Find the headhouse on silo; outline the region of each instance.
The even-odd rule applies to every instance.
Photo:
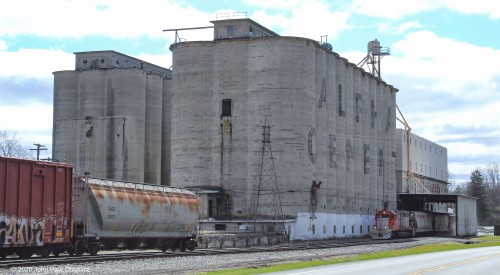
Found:
[[[394,170],[396,155],[396,97],[397,89],[345,59],[324,45],[308,38],[281,36],[248,18],[214,20],[214,41],[175,42],[170,48],[173,54],[171,141],[171,181],[175,186],[198,188],[206,193],[203,217],[245,219],[257,211],[258,216],[264,217],[270,214],[263,208],[255,208],[254,199],[256,178],[260,177],[259,166],[262,161],[263,125],[269,124],[273,167],[277,181],[283,215],[296,221],[287,228],[292,239],[301,239],[358,236],[367,235],[373,222],[373,213],[385,206],[396,210],[396,175]]]

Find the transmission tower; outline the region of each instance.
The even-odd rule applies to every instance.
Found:
[[[254,200],[253,210],[254,225],[258,217],[259,218],[271,218],[275,223],[275,233],[284,232],[284,221],[279,189],[277,179],[271,147],[271,127],[266,116],[264,124],[262,127],[263,134],[260,163],[257,167],[257,174],[255,178],[254,191]],[[267,215],[259,215],[259,213],[267,213]]]

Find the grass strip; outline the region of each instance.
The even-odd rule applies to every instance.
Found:
[[[337,257],[325,260],[317,260],[279,264],[270,266],[251,268],[233,269],[229,269],[199,274],[208,275],[223,275],[227,274],[236,275],[259,274],[264,273],[281,271],[326,265],[359,261],[370,260],[419,254],[446,251],[464,249],[495,246],[500,246],[500,236],[491,236],[486,236],[469,239],[474,243],[467,244],[456,242],[448,242],[444,243],[423,245],[410,248],[373,253],[349,256]]]

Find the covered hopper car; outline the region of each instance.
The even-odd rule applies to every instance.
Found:
[[[139,183],[134,183],[86,177],[73,177],[73,166],[69,165],[12,158],[0,157],[0,258],[4,258],[8,255],[15,254],[22,258],[29,258],[35,253],[45,257],[52,253],[56,256],[65,251],[71,255],[87,253],[95,256],[100,249],[129,248],[159,248],[163,251],[169,250],[194,250],[197,245],[195,239],[200,203],[199,198],[193,193],[185,189]]]
[[[414,236],[418,233],[444,233],[449,231],[450,224],[449,221],[450,218],[448,214],[423,211],[387,210],[381,210],[376,212],[373,228],[370,233],[370,234],[373,239],[388,239],[402,235],[409,235]]]

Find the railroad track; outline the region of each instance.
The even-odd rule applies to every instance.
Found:
[[[102,253],[95,256],[86,255],[78,257],[76,256],[62,255],[58,257],[53,256],[46,258],[35,256],[29,259],[21,259],[14,257],[9,257],[0,261],[0,269],[8,268],[39,267],[44,267],[54,265],[59,265],[85,263],[95,262],[114,261],[154,258],[164,258],[200,256],[211,255],[234,254],[286,251],[297,250],[324,249],[374,244],[412,242],[414,239],[394,239],[374,241],[370,239],[356,239],[352,240],[337,240],[315,241],[306,241],[296,242],[279,245],[261,246],[238,248],[223,248],[225,249],[212,248],[198,249],[191,252],[182,252],[140,251],[121,251]]]

